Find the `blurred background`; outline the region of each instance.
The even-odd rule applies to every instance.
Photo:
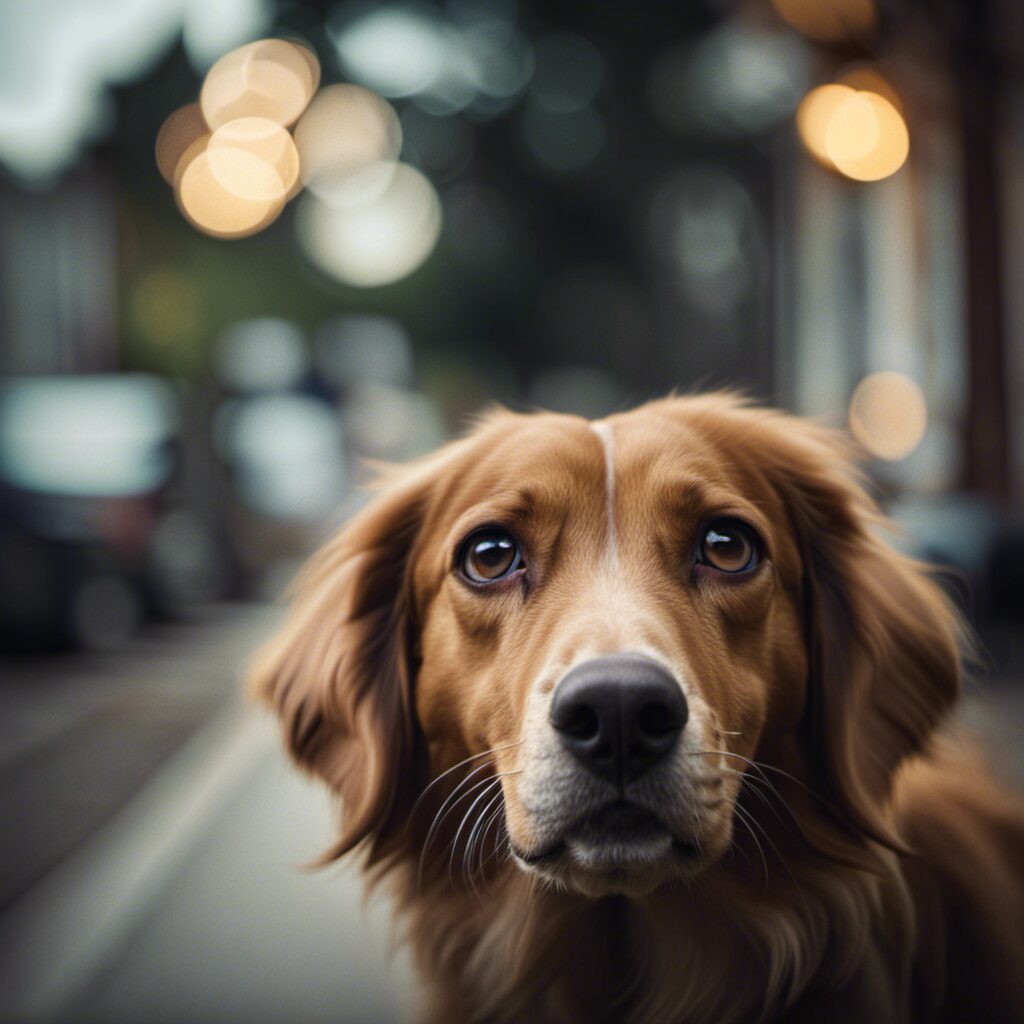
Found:
[[[678,4],[519,0],[301,3],[249,0],[0,0],[0,819],[0,1021],[368,1021],[405,1019],[416,1000],[402,956],[389,959],[386,906],[362,907],[352,872],[300,873],[330,836],[327,799],[289,773],[268,724],[240,701],[240,665],[279,619],[275,601],[305,556],[358,505],[364,459],[403,460],[433,449],[489,401],[599,416],[675,389],[739,386],[755,397],[851,430],[904,546],[948,568],[944,579],[982,637],[982,666],[965,711],[1011,777],[1024,781],[1024,343],[1024,8],[1014,0],[696,0]]]

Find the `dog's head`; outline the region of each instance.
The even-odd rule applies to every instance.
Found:
[[[380,494],[316,557],[300,582],[289,620],[257,664],[253,687],[281,713],[291,754],[341,795],[344,828],[334,856],[363,844],[375,863],[408,857],[473,875],[487,853],[507,850],[518,867],[588,895],[647,892],[667,878],[705,871],[734,843],[744,779],[782,769],[817,794],[809,809],[834,833],[865,844],[895,842],[885,816],[892,775],[905,757],[921,748],[957,694],[959,674],[955,620],[937,587],[874,533],[878,515],[851,472],[839,437],[806,421],[750,407],[727,395],[662,400],[594,424],[569,415],[493,413],[463,438],[385,482]]]

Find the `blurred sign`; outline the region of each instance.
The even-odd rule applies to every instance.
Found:
[[[0,385],[0,480],[27,491],[82,497],[114,497],[147,494],[162,485],[172,469],[173,457],[169,443],[177,433],[177,410],[172,390],[159,379],[137,375],[27,378]]]

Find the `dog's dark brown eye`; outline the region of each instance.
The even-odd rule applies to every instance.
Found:
[[[737,520],[722,519],[713,521],[707,528],[700,543],[699,562],[725,573],[741,573],[753,569],[757,564],[758,557],[756,541],[752,530]]]
[[[461,563],[461,570],[467,578],[476,583],[490,583],[503,578],[522,566],[522,558],[518,544],[512,536],[503,530],[495,529],[484,529],[470,536],[465,545]]]

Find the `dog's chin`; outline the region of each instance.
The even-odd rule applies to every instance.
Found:
[[[706,866],[707,859],[695,842],[677,837],[653,814],[626,804],[612,804],[574,824],[559,842],[550,846],[546,852],[529,856],[520,854],[517,859],[530,870],[565,888],[593,898],[619,894],[634,897],[646,895],[673,878],[691,876]]]

